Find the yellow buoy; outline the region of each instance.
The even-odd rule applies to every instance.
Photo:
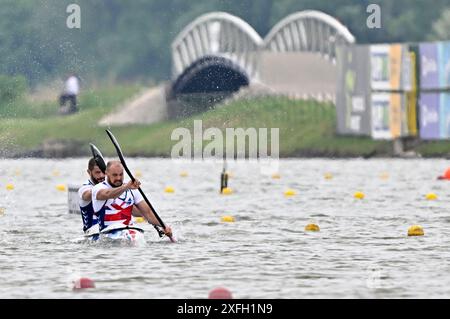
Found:
[[[434,193],[430,193],[426,194],[426,199],[429,200],[436,200],[438,198],[436,194]]]
[[[5,209],[2,207],[0,207],[0,216],[3,216],[5,213]]]
[[[164,191],[164,192],[169,193],[174,193],[175,191],[173,187],[169,186],[167,186]]]
[[[6,186],[6,189],[10,191],[14,190],[14,185],[10,183],[9,182]]]
[[[62,184],[58,184],[56,187],[56,188],[58,191],[62,191],[63,192],[67,190],[66,185]]]
[[[231,188],[227,187],[223,189],[222,192],[223,195],[229,195],[233,193],[233,190]]]
[[[136,223],[144,223],[145,221],[146,220],[142,217],[135,217],[134,220]]]
[[[320,229],[318,225],[314,224],[309,224],[305,226],[305,231],[317,232],[321,230]]]
[[[286,196],[292,196],[296,195],[296,194],[295,190],[291,189],[289,189],[285,191],[284,194]]]
[[[326,180],[330,180],[334,177],[333,176],[331,173],[326,173],[325,172],[324,177]]]
[[[408,230],[408,236],[424,236],[424,232],[423,228],[419,225],[412,225]]]
[[[135,174],[135,177],[138,178],[142,178],[142,176],[143,176],[141,171],[139,170],[137,170]]]
[[[52,175],[56,177],[60,176],[60,172],[57,170],[53,170]]]
[[[228,216],[223,216],[221,219],[222,222],[235,222],[235,220],[233,216],[230,216],[226,215]]]
[[[362,199],[361,200],[365,198],[365,194],[361,192],[357,191],[359,192],[357,192],[354,194],[354,198],[358,199]]]
[[[184,171],[183,170],[180,174],[180,177],[187,177],[188,176],[188,172]]]
[[[272,174],[272,179],[280,179],[281,177],[279,173],[276,173]]]

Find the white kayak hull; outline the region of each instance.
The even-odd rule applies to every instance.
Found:
[[[144,232],[142,229],[133,227],[125,227],[127,228],[121,227],[109,227],[98,233],[90,234],[84,238],[89,242],[102,242],[109,243],[128,244],[135,245],[140,244],[145,245],[145,239]]]
[[[140,231],[136,229],[116,229],[118,230],[113,230],[107,233],[101,233],[100,236],[100,240],[105,240],[115,242],[139,243],[145,243],[145,237],[143,231]]]

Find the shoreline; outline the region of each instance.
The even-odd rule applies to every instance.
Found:
[[[296,154],[280,155],[279,159],[348,159],[428,159],[450,159],[450,154],[434,155],[425,155],[413,153],[406,153],[402,155],[394,155],[385,153],[365,154],[344,154],[341,152],[320,152],[313,150],[304,150],[306,151],[301,151]],[[91,156],[89,152],[83,153],[77,152],[72,154],[70,153],[46,155],[38,151],[33,152],[10,154],[0,154],[0,160],[21,159],[69,159],[86,158]],[[125,154],[126,158],[165,159],[171,159],[171,156],[166,154],[134,154]],[[248,158],[248,157],[237,159],[235,156],[234,160],[254,160],[257,158]],[[107,153],[102,154],[107,157],[116,157],[116,154]],[[215,160],[215,158],[203,158],[200,160]],[[191,158],[192,161],[197,159]],[[271,159],[269,156],[267,159]]]
[[[188,142],[196,128],[195,121],[201,120],[203,150],[212,140],[204,137],[203,132],[210,128],[221,131],[223,137],[228,128],[256,129],[263,128],[279,128],[279,158],[321,158],[325,159],[384,158],[450,158],[450,141],[425,141],[414,138],[403,138],[401,142],[388,140],[374,140],[369,137],[336,135],[336,110],[332,103],[324,103],[313,100],[294,100],[284,97],[255,97],[235,100],[223,107],[219,107],[185,118],[165,121],[148,125],[132,125],[112,127],[113,131],[118,138],[126,157],[161,158],[171,158],[172,149],[181,139],[171,140],[174,131],[181,128],[186,133]],[[0,118],[0,158],[9,159],[32,158],[55,159],[90,157],[89,143],[95,144],[102,152],[104,156],[116,157],[115,149],[106,136],[104,128],[97,123],[104,116],[115,110],[140,89],[136,86],[128,87],[107,88],[87,93],[81,97],[82,112],[68,116],[57,116],[54,107],[34,105],[32,109],[21,105],[20,116]],[[223,148],[227,144],[222,140],[218,147]]]

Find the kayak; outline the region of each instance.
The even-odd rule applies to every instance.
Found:
[[[100,233],[100,239],[105,241],[116,242],[124,242],[128,243],[135,244],[145,243],[144,231],[142,229],[134,228],[125,228],[119,229],[112,230],[106,233]]]
[[[123,243],[132,245],[145,244],[144,230],[140,228],[129,225],[125,225],[118,223],[120,224],[113,224],[107,227],[101,231],[98,231],[98,225],[95,225],[89,229],[85,233],[85,239],[91,242],[99,242],[114,243],[123,244]],[[97,233],[95,230],[94,226],[97,226]]]

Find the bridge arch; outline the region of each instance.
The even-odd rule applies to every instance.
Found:
[[[202,15],[186,26],[176,37],[172,43],[172,81],[166,95],[169,105],[169,116],[185,116],[206,110],[243,87],[255,82],[261,83],[273,92],[298,96],[329,96],[332,101],[336,92],[335,74],[336,70],[336,51],[338,46],[355,43],[355,39],[348,29],[336,19],[325,13],[313,10],[307,10],[294,13],[283,19],[273,27],[264,39],[246,22],[236,16],[223,12],[213,12]]]
[[[175,94],[192,94],[214,92],[235,92],[242,86],[248,86],[250,81],[246,71],[232,61],[226,58],[217,56],[204,56],[193,63],[180,75],[172,85],[172,89]]]
[[[355,42],[355,38],[346,27],[333,17],[323,12],[312,10],[307,10],[294,13],[286,17],[274,26],[264,40],[264,49],[273,52],[315,52],[331,62],[335,63],[336,53],[336,46],[344,44],[350,44]]]
[[[250,77],[255,76],[257,61],[257,52],[263,43],[262,39],[254,29],[246,22],[240,18],[224,12],[212,12],[200,16],[187,26],[180,32],[172,43],[173,77],[175,79],[183,73],[190,66],[197,61],[207,56],[212,56],[223,57],[232,62],[245,71],[246,75]]]
[[[183,71],[172,84],[169,93],[168,115],[173,118],[185,117],[208,110],[221,101],[236,92],[242,87],[250,85],[250,79],[245,70],[229,59],[221,56],[204,56],[193,63]]]

